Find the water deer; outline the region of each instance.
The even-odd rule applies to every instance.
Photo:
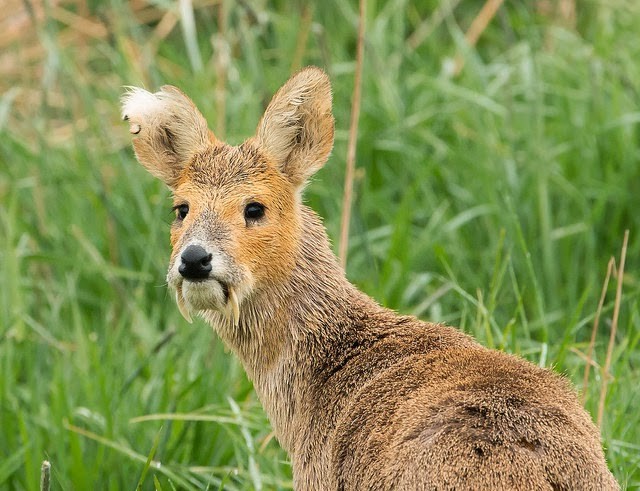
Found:
[[[301,201],[304,184],[327,161],[335,137],[331,87],[327,75],[319,68],[309,67],[293,75],[274,96],[258,124],[255,135],[236,147],[218,140],[192,101],[174,86],[164,86],[154,94],[134,87],[123,95],[123,118],[129,122],[137,159],[153,175],[163,180],[172,192],[176,217],[171,227],[172,250],[166,279],[186,320],[196,313],[203,317],[241,361],[272,424],[277,439],[291,458],[296,490],[613,490],[619,488],[606,463],[597,428],[580,404],[569,382],[559,375],[511,355],[486,348],[455,328],[398,314],[383,307],[353,286],[336,260],[320,218]]]

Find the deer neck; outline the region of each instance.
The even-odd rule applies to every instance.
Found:
[[[286,450],[291,451],[297,428],[304,416],[299,410],[305,394],[313,383],[313,361],[308,351],[310,346],[332,343],[339,335],[340,326],[349,325],[359,309],[381,308],[350,284],[331,249],[323,226],[316,213],[303,206],[301,218],[301,240],[295,267],[287,281],[255,294],[241,306],[239,327],[231,328],[219,313],[209,311],[204,315],[214,327],[227,346],[238,356],[251,380],[281,444]]]

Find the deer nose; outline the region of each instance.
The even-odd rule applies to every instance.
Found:
[[[212,269],[211,261],[212,259],[212,254],[208,253],[204,248],[198,245],[190,245],[185,249],[181,255],[181,263],[178,269],[179,273],[186,279],[193,280],[202,279],[206,279],[209,275]]]

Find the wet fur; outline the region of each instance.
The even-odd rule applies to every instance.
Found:
[[[598,431],[565,378],[516,357],[482,347],[470,337],[453,328],[400,315],[382,307],[349,283],[333,255],[322,223],[313,211],[300,203],[299,196],[306,180],[326,161],[333,142],[330,85],[324,72],[310,67],[292,77],[274,97],[253,138],[236,148],[219,143],[200,123],[202,116],[183,115],[176,119],[197,124],[172,131],[173,120],[160,122],[141,113],[128,115],[140,142],[135,145],[138,158],[153,174],[163,179],[180,199],[192,202],[189,221],[172,229],[172,265],[191,233],[205,239],[229,261],[225,275],[240,292],[240,321],[234,326],[219,305],[199,310],[243,364],[270,419],[278,439],[291,457],[296,490],[508,489],[549,490],[618,490],[618,485],[606,465]],[[269,221],[261,228],[250,229],[238,218],[239,206],[254,194],[269,202]],[[166,127],[182,141],[162,148]],[[192,104],[181,101],[176,111],[197,111]],[[175,148],[189,148],[176,154]]]

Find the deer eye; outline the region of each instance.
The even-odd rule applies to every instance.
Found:
[[[189,205],[187,204],[181,204],[173,207],[173,209],[176,213],[176,218],[181,221],[185,219],[188,214],[189,210]]]
[[[256,221],[264,217],[265,211],[265,207],[261,203],[255,202],[251,202],[245,206],[244,214],[246,222],[252,221]]]

